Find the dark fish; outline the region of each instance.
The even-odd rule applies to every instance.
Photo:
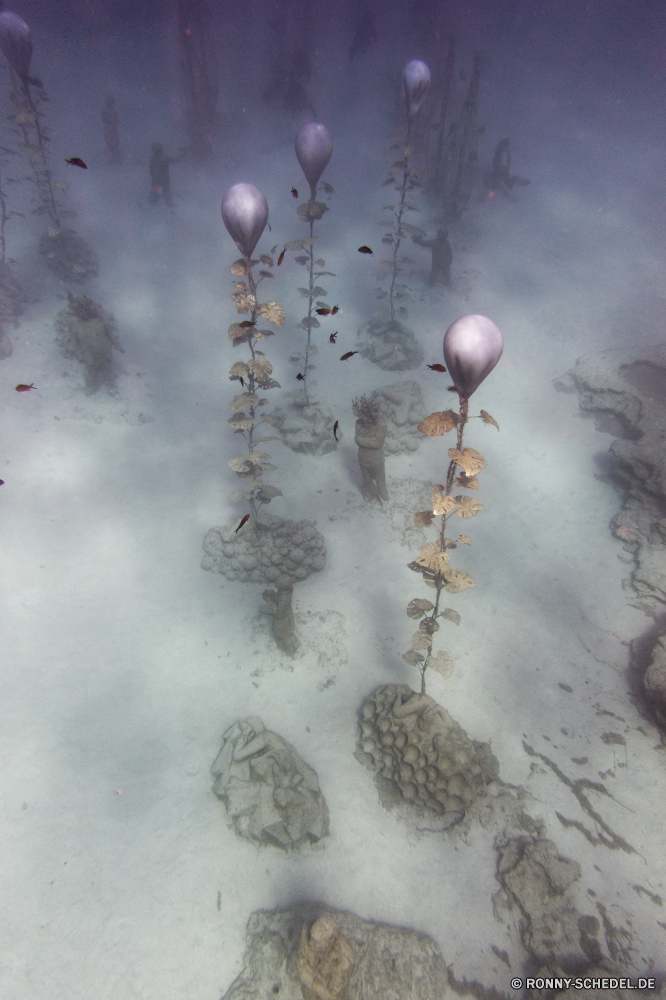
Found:
[[[64,161],[68,164],[73,165],[83,169],[88,169],[86,164],[81,158],[77,157],[72,157]]]
[[[4,485],[5,481],[4,480],[0,480],[0,485]]]
[[[337,434],[337,433],[339,426],[339,422],[337,419],[334,424],[333,431],[334,437],[337,442],[339,440]]]
[[[332,307],[331,311],[331,315],[336,315],[339,311],[339,306],[335,305],[337,306]]]
[[[239,376],[239,380],[241,385],[243,388],[245,387],[245,383],[243,377],[241,376]]]
[[[247,328],[256,325],[254,321],[245,320],[247,321],[243,321],[239,324],[238,325],[243,328]]]
[[[277,265],[277,267],[281,265],[284,259],[286,248],[281,251],[281,252],[278,258]]]
[[[317,308],[316,311],[317,314],[323,316],[330,315],[332,311],[330,307],[326,307],[322,308]]]
[[[234,533],[238,533],[238,532],[248,521],[250,517],[250,513],[244,515]]]
[[[18,384],[15,388],[17,392],[26,392],[32,389],[36,389],[33,383],[28,385],[24,384]]]
[[[298,373],[296,376],[297,380],[304,381],[305,379],[304,375],[302,373]]]
[[[447,391],[452,392],[456,392],[458,391],[456,387],[453,385],[448,387]]]
[[[299,197],[298,192],[296,188],[292,186],[291,191],[292,196],[296,199]]]
[[[431,370],[442,373],[445,373],[447,370],[445,366],[439,363],[430,365],[429,363],[426,367]]]
[[[336,343],[337,335],[338,335],[338,331],[336,331],[329,336],[329,343],[334,344]]]
[[[358,248],[358,252],[365,254],[373,254],[373,251],[366,245],[362,245],[362,246]]]
[[[359,352],[357,351],[350,351],[348,352],[347,352],[341,356],[340,360],[343,361],[348,359],[357,353]]]

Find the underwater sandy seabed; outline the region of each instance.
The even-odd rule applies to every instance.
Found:
[[[447,832],[421,831],[380,804],[371,773],[353,758],[360,706],[379,684],[419,684],[418,672],[402,660],[414,627],[403,610],[411,598],[431,596],[407,566],[429,535],[412,522],[446,472],[449,438],[423,439],[418,452],[385,460],[390,501],[382,507],[361,498],[351,406],[353,397],[410,377],[419,380],[427,413],[451,406],[446,377],[426,371],[386,373],[358,356],[339,364],[371,310],[375,265],[355,252],[360,243],[378,244],[389,120],[369,127],[358,171],[358,136],[332,125],[337,150],[324,176],[335,188],[317,246],[331,271],[329,301],[340,303],[338,347],[319,341],[317,388],[341,423],[339,450],[318,460],[270,443],[277,471],[265,477],[284,491],[267,510],[275,516],[313,520],[326,539],[327,566],[294,589],[300,649],[293,660],[276,648],[259,585],[232,583],[200,568],[203,536],[212,525],[235,526],[241,508],[226,499],[237,484],[227,464],[240,445],[225,425],[234,388],[226,374],[237,358],[225,331],[234,318],[229,267],[238,254],[222,226],[218,206],[228,185],[246,179],[268,197],[273,233],[263,235],[259,252],[305,234],[288,189],[303,182],[288,138],[229,143],[217,177],[184,163],[171,169],[176,210],[146,205],[147,165],[68,176],[80,231],[101,256],[100,276],[81,288],[115,315],[125,354],[117,358],[119,399],[84,395],[80,366],[61,357],[53,340],[53,319],[64,303],[63,286],[42,270],[31,233],[24,238],[28,263],[15,269],[31,299],[1,370],[3,385],[2,695],[3,995],[30,1000],[219,997],[241,971],[249,915],[308,901],[427,934],[436,941],[455,979],[510,995],[509,979],[525,968],[518,914],[498,911],[497,842],[519,833],[524,814],[582,871],[568,895],[580,913],[600,920],[599,945],[635,977],[664,966],[664,759],[657,730],[637,712],[627,685],[628,644],[648,622],[621,585],[632,569],[623,545],[608,528],[622,501],[596,463],[613,439],[580,417],[577,397],[556,392],[552,383],[588,351],[663,340],[663,246],[649,205],[655,150],[621,142],[585,122],[555,117],[585,165],[535,141],[522,169],[533,182],[515,201],[471,206],[454,238],[453,291],[425,288],[429,254],[421,252],[409,320],[430,364],[439,361],[446,326],[468,311],[489,315],[503,331],[505,356],[472,399],[472,412],[487,409],[501,428],[471,422],[465,440],[487,459],[478,494],[485,511],[463,526],[474,542],[456,561],[475,578],[477,588],[449,598],[463,620],[440,635],[456,664],[448,681],[430,672],[427,690],[475,740],[491,743],[503,784],[488,792],[496,800]],[[238,838],[212,791],[211,767],[228,727],[252,715],[289,742],[316,772],[330,813],[330,836],[290,854]],[[265,347],[284,392],[296,384],[288,354],[302,347],[298,293],[304,274],[292,260],[278,272],[270,293],[287,309],[287,323]],[[39,392],[9,392],[17,382],[35,383]]]

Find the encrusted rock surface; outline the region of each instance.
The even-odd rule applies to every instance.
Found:
[[[335,450],[338,444],[333,432],[335,419],[327,403],[311,391],[307,394],[300,388],[287,394],[288,401],[286,405],[274,407],[271,413],[271,422],[275,427],[283,443],[294,451],[319,457]]]
[[[380,415],[386,424],[387,430],[384,445],[385,454],[398,454],[415,452],[423,439],[423,435],[418,430],[418,426],[425,418],[427,414],[423,401],[419,384],[412,379],[375,389],[370,396],[377,399],[380,405]]]
[[[64,281],[82,281],[89,277],[97,276],[99,269],[99,262],[96,254],[83,238],[70,229],[51,228],[40,237],[39,246],[39,252],[45,259],[48,266]]]
[[[449,986],[445,961],[435,941],[421,933],[361,919],[352,914],[306,905],[282,911],[262,911],[253,913],[248,922],[242,972],[221,1000],[255,1000],[276,997],[280,1000],[303,1000],[304,995],[298,973],[298,952],[303,928],[327,915],[333,919],[340,933],[354,947],[355,963],[349,983],[341,997],[347,1000],[446,1000],[456,996]]]
[[[440,818],[438,829],[445,829],[461,821],[469,807],[483,790],[486,784],[498,776],[498,765],[487,746],[471,740],[459,724],[452,720],[448,713],[429,696],[417,694],[405,685],[387,685],[376,690],[363,706],[358,730],[356,758],[376,773],[376,781],[382,803],[386,808],[407,805],[419,814],[429,810]]]
[[[383,315],[375,315],[358,332],[358,349],[362,357],[366,358],[383,369],[393,371],[401,371],[417,368],[423,363],[423,350],[413,331],[398,320],[392,322]]]
[[[313,522],[305,520],[294,522],[265,514],[255,529],[251,527],[251,522],[236,535],[233,527],[213,527],[207,533],[203,541],[204,555],[201,563],[202,569],[220,572],[230,581],[237,580],[244,582],[275,583],[283,573],[297,581],[306,579],[312,573],[323,569],[326,561],[325,539],[316,529]]]
[[[638,606],[652,617],[663,611],[666,604],[666,344],[653,347],[609,350],[586,355],[578,359],[574,368],[553,383],[561,391],[578,392],[581,411],[594,417],[596,429],[617,435],[609,450],[613,459],[610,475],[626,491],[622,509],[610,523],[614,533],[634,555],[637,567],[624,585],[639,597]]]
[[[276,846],[286,850],[308,843],[315,843],[328,834],[329,826],[328,810],[315,772],[305,764],[293,747],[278,735],[266,729],[260,719],[254,717],[238,722],[224,733],[222,747],[210,771],[216,778],[212,791],[225,803],[236,833],[248,839]]]

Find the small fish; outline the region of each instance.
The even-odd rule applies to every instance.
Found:
[[[5,481],[4,480],[0,480],[0,485],[4,485]]]
[[[365,254],[373,254],[373,251],[366,245],[362,245],[362,246],[358,248],[358,252]]]
[[[339,306],[337,305],[331,308],[331,315],[336,315],[339,311]]]
[[[245,387],[245,383],[243,377],[241,376],[239,376],[239,380],[241,385],[243,388]]]
[[[324,308],[317,308],[316,311],[317,314],[323,316],[330,315],[332,311],[331,308],[327,307],[322,307]]]
[[[447,391],[452,392],[456,392],[458,391],[456,387],[453,385],[448,387]]]
[[[335,344],[337,339],[338,334],[338,330],[329,336],[329,343],[334,344]]]
[[[17,392],[26,392],[32,389],[36,389],[33,383],[28,385],[24,384],[18,384],[15,388]]]
[[[339,422],[340,421],[336,420],[333,427],[333,434],[336,441],[338,441],[339,440],[337,434],[337,433],[339,426]]]
[[[296,376],[296,379],[304,382],[305,378],[303,374],[299,372]]]
[[[88,169],[86,164],[81,158],[77,157],[72,157],[64,161],[70,165],[74,165],[80,168],[84,169]]]
[[[284,248],[281,252],[278,258],[277,265],[277,267],[281,265],[284,259],[286,248]]]
[[[427,366],[429,369],[437,372],[444,373],[447,371],[446,367],[439,363],[430,365],[429,363]]]
[[[357,353],[359,352],[357,351],[349,351],[342,355],[340,359],[342,361],[346,360],[350,358]]]
[[[256,325],[254,321],[245,320],[240,323],[239,326],[243,328],[248,328],[253,326]]]
[[[248,521],[250,517],[250,513],[244,515],[234,533],[238,533],[238,532]]]
[[[292,196],[296,199],[299,197],[298,192],[296,188],[292,186],[291,191]]]

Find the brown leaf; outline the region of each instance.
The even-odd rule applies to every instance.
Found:
[[[444,495],[439,492],[433,492],[432,500],[433,508],[433,515],[439,515],[446,514],[453,510],[457,507],[457,501],[450,495]]]
[[[423,655],[416,652],[410,649],[407,653],[403,654],[403,658],[411,665],[416,666],[420,666],[424,662],[425,658]]]
[[[466,536],[462,535],[458,535],[457,537],[457,541],[462,544],[468,545],[472,545],[471,539],[470,539]]]
[[[442,612],[440,613],[440,617],[446,618],[448,620],[452,621],[454,624],[459,625],[461,620],[459,613],[453,609],[447,608]]]
[[[414,522],[417,527],[425,527],[432,524],[434,515],[431,511],[422,511],[414,514]]]
[[[255,424],[255,419],[250,417],[245,417],[245,414],[241,412],[233,417],[228,418],[228,423],[232,430],[250,430]]]
[[[273,278],[274,276],[272,273],[264,270],[260,270],[259,274],[263,277],[266,278]]]
[[[467,589],[476,587],[472,577],[463,571],[454,569],[449,567],[443,574],[445,581],[445,589],[451,593],[459,593]]]
[[[416,563],[429,569],[435,572],[441,572],[444,567],[448,566],[449,562],[449,555],[445,552],[441,552],[437,542],[429,542],[424,545],[415,560]]]
[[[486,466],[485,459],[474,449],[466,447],[461,451],[455,448],[448,449],[448,454],[451,460],[456,462],[464,471],[467,476],[472,476]]]
[[[250,269],[244,259],[239,259],[232,264],[230,268],[231,274],[235,276],[242,276],[248,274]]]
[[[254,374],[257,379],[265,379],[271,374],[273,369],[270,361],[266,358],[260,358],[248,361],[247,368]]]
[[[272,257],[263,253],[259,258],[261,262],[270,267],[274,267],[274,262]]]
[[[318,237],[303,237],[285,244],[285,249],[292,251],[308,248],[317,241]]]
[[[236,323],[230,326],[228,332],[229,338],[232,342],[233,346],[237,346],[242,343],[249,342],[253,334],[251,328],[243,328],[240,324]]]
[[[484,509],[483,505],[478,501],[468,496],[461,496],[456,497],[455,499],[458,504],[457,515],[464,518],[474,516],[480,511]]]
[[[478,490],[478,480],[474,477],[468,477],[463,473],[455,479],[455,483],[461,487],[474,490]]]
[[[496,427],[499,432],[499,426],[492,416],[489,415],[486,411],[482,409],[479,413],[485,424],[491,424]]]
[[[433,618],[428,617],[421,620],[419,626],[419,630],[426,635],[430,636],[440,629],[439,623]]]
[[[247,392],[249,393],[244,393],[237,396],[232,400],[231,407],[232,412],[237,412],[245,409],[245,407],[253,407],[258,399],[258,395]]]
[[[418,631],[412,634],[412,650],[421,650],[426,649],[430,651],[432,644],[432,638],[420,631]]]
[[[243,457],[241,458],[233,458],[228,461],[228,466],[239,475],[246,475],[254,472],[254,464],[250,461],[248,457]]]
[[[286,317],[285,312],[277,302],[273,301],[257,305],[257,312],[267,320],[279,327],[283,327]]]
[[[254,336],[257,341],[263,341],[268,337],[274,335],[273,331],[269,330],[255,330]]]
[[[446,652],[440,650],[435,656],[430,655],[426,661],[426,665],[439,673],[445,679],[451,676],[454,668],[454,662],[450,655]]]
[[[460,421],[460,416],[451,410],[441,412],[436,412],[431,414],[418,426],[418,430],[428,436],[439,436],[453,429]]]
[[[235,301],[238,313],[246,313],[251,312],[255,305],[256,301],[255,297],[246,291],[242,291],[238,290],[229,296]]]
[[[417,619],[422,618],[425,613],[434,609],[434,605],[430,601],[420,598],[411,600],[407,608],[407,613],[410,618]]]
[[[235,362],[229,373],[230,379],[237,379],[241,377],[246,378],[249,374],[249,366],[244,362]]]

